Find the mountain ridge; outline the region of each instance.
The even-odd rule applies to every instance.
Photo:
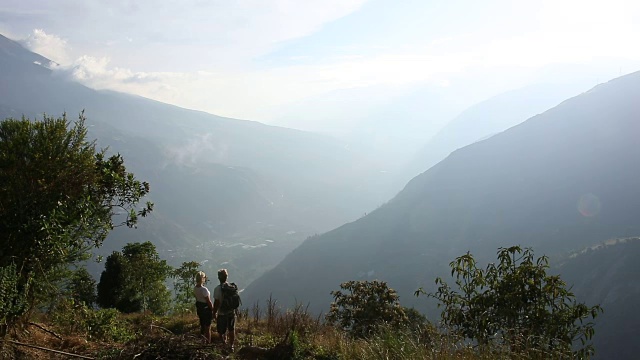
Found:
[[[497,248],[517,244],[534,249],[538,255],[547,254],[553,258],[613,238],[639,235],[640,191],[633,180],[640,177],[640,161],[637,157],[636,137],[640,130],[640,71],[598,86],[501,133],[454,151],[446,158],[409,182],[396,197],[361,219],[304,242],[277,266],[252,283],[246,291],[250,299],[261,299],[270,294],[283,304],[306,303],[315,311],[326,311],[331,300],[330,291],[336,290],[343,281],[376,279],[386,281],[399,293],[403,305],[427,310],[426,300],[413,298],[413,292],[420,286],[432,292],[434,279],[439,276],[448,278],[448,262],[470,250],[482,264],[494,259]]]
[[[135,230],[114,232],[99,251],[106,256],[113,250],[119,250],[123,242],[157,240],[160,252],[176,249],[189,251],[184,260],[193,260],[187,256],[202,257],[202,249],[195,248],[206,242],[212,270],[227,262],[230,268],[244,257],[256,258],[249,250],[232,253],[209,244],[238,241],[251,246],[265,244],[269,247],[280,249],[280,253],[266,249],[264,258],[270,267],[308,235],[328,230],[358,216],[383,201],[384,195],[372,185],[358,183],[363,174],[376,175],[380,165],[368,160],[369,155],[349,149],[347,144],[331,137],[297,130],[277,127],[253,121],[225,118],[199,111],[186,109],[137,96],[106,90],[95,90],[73,81],[61,70],[53,70],[33,62],[47,63],[48,59],[24,49],[17,43],[2,36],[0,40],[0,116],[41,118],[43,113],[58,114],[66,112],[70,121],[84,108],[90,138],[96,138],[99,146],[122,154],[129,170],[152,185],[149,200],[157,202],[154,214]],[[236,274],[246,285],[252,278],[244,275],[241,268]],[[258,273],[256,269],[246,269],[253,277]],[[242,211],[242,205],[252,204],[249,210]],[[177,208],[181,209],[180,216],[174,216]],[[190,206],[185,199],[198,202]],[[273,242],[265,243],[265,237]]]

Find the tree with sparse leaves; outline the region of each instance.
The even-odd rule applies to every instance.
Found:
[[[547,274],[549,267],[548,259],[545,255],[536,259],[532,250],[515,246],[507,248],[500,248],[498,252],[498,264],[491,263],[485,269],[479,268],[473,256],[469,252],[450,263],[452,276],[455,276],[457,286],[453,288],[440,278],[436,278],[437,292],[428,295],[437,299],[439,307],[443,307],[441,318],[444,325],[464,338],[473,340],[482,345],[505,345],[516,351],[542,351],[560,356],[579,357],[589,357],[594,351],[590,342],[594,333],[594,324],[592,320],[603,310],[598,306],[590,307],[577,301],[560,277]],[[425,293],[420,288],[415,294]]]
[[[174,280],[174,288],[176,308],[180,311],[193,311],[194,307],[193,305],[194,301],[194,288],[196,284],[196,275],[199,271],[200,263],[193,261],[188,262],[183,262],[179,268],[174,269],[171,275]]]
[[[398,295],[395,291],[387,286],[386,282],[374,280],[375,281],[350,281],[340,284],[341,290],[330,292],[334,299],[326,318],[329,323],[339,326],[355,337],[366,337],[374,333],[380,325],[399,326],[408,322],[404,309],[400,304]]]
[[[81,260],[87,258],[90,250],[101,245],[111,230],[117,226],[135,226],[139,216],[146,216],[152,209],[151,202],[139,208],[138,203],[149,191],[149,184],[138,180],[125,169],[123,158],[119,155],[107,156],[104,150],[97,150],[94,141],[88,141],[84,115],[80,114],[79,120],[71,124],[64,114],[60,119],[47,116],[38,121],[7,119],[0,122],[0,267],[6,268],[14,265],[19,277],[18,287],[30,300],[30,307],[36,304],[35,292],[42,292],[43,284],[54,278],[56,273]],[[38,286],[28,287],[29,282]]]

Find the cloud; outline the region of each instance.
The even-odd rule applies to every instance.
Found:
[[[52,34],[47,34],[43,29],[34,29],[32,33],[27,38],[22,41],[25,47],[34,52],[44,56],[61,65],[70,65],[71,59],[69,52],[70,48],[68,44],[67,40]]]
[[[175,163],[184,164],[193,164],[205,157],[207,161],[214,162],[223,163],[227,160],[228,150],[228,144],[220,143],[214,144],[211,133],[208,133],[203,135],[191,138],[186,144],[168,149],[169,158],[171,158]]]
[[[202,110],[224,116],[269,122],[276,114],[275,110],[301,100],[343,89],[394,86],[429,83],[454,88],[468,75],[488,80],[480,97],[499,86],[514,86],[515,68],[528,70],[557,62],[570,63],[585,62],[600,54],[640,59],[640,50],[630,45],[640,35],[635,17],[640,11],[640,5],[614,0],[606,6],[577,0],[558,1],[543,0],[538,12],[527,12],[528,19],[518,19],[522,12],[494,14],[495,9],[481,10],[496,15],[495,20],[487,24],[485,13],[478,13],[476,23],[484,26],[471,29],[464,24],[474,19],[463,17],[452,17],[446,21],[457,31],[438,31],[435,16],[426,12],[422,23],[414,18],[422,13],[411,4],[415,17],[404,14],[384,35],[388,42],[341,43],[333,31],[321,32],[332,22],[354,14],[364,24],[364,16],[372,11],[357,12],[367,0],[245,0],[231,1],[197,0],[169,0],[161,2],[149,0],[124,0],[81,2],[74,0],[60,0],[53,3],[43,1],[36,23],[48,30],[34,30],[25,41],[30,48],[66,66],[61,67],[68,75],[90,87],[128,92],[184,107]],[[295,47],[313,33],[327,45],[320,53],[313,52],[314,45]],[[283,51],[288,60],[263,55],[291,46],[292,51]],[[420,35],[406,39],[407,32],[393,33],[406,25]],[[389,5],[377,0],[365,10]],[[508,28],[521,20],[527,20],[527,26]],[[10,6],[28,8],[20,0]],[[327,112],[344,113],[347,109],[337,108]],[[28,22],[31,15],[26,12],[22,22]],[[450,13],[459,14],[459,9],[452,7]]]
[[[303,2],[292,0],[250,0],[232,1],[172,0],[162,1],[142,0],[134,1],[124,0],[79,2],[75,0],[58,0],[54,3],[43,2],[37,6],[40,10],[20,23],[15,21],[14,27],[24,27],[26,22],[33,26],[44,17],[47,19],[45,28],[48,33],[64,34],[73,44],[84,49],[75,56],[86,54],[99,57],[119,54],[112,57],[117,67],[138,68],[153,66],[153,70],[166,71],[203,69],[209,66],[241,66],[250,63],[253,59],[271,51],[284,42],[306,36],[319,30],[326,24],[358,10],[368,0],[312,0]],[[45,34],[41,29],[37,34],[31,35],[29,41],[39,53],[49,52],[60,63],[69,63],[58,52],[46,51],[53,43],[39,45]],[[11,13],[25,12],[36,5],[29,2],[15,1],[3,6]],[[67,41],[57,38],[56,49]]]
[[[161,81],[161,77],[157,74],[144,72],[134,72],[129,69],[126,69],[117,67],[109,68],[110,58],[104,57],[98,58],[85,55],[76,60],[68,71],[71,73],[73,78],[91,87],[99,89],[118,87],[118,84],[143,84]]]
[[[188,72],[135,72],[125,68],[110,67],[109,59],[84,56],[75,63],[72,74],[75,79],[93,88],[117,90],[132,93],[184,107],[202,110],[222,116],[269,122],[273,109],[307,98],[337,90],[380,85],[395,86],[418,82],[430,82],[440,84],[447,79],[447,74],[463,72],[468,63],[463,59],[423,54],[406,54],[402,55],[383,55],[373,58],[360,57],[340,58],[325,64],[291,66],[250,71],[232,71],[228,70]]]

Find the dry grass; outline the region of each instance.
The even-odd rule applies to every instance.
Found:
[[[95,352],[110,344],[88,341],[84,336],[72,335],[60,335],[51,330],[45,323],[35,323],[31,324],[24,324],[14,328],[2,339],[27,344],[31,344],[50,349],[57,350],[79,355],[92,356]],[[11,342],[3,341],[1,345],[0,355],[0,359],[69,359],[69,356],[24,346]]]
[[[355,339],[340,330],[324,324],[321,316],[312,316],[306,306],[299,305],[289,309],[280,308],[276,300],[270,299],[262,306],[256,304],[250,309],[243,309],[237,318],[236,353],[231,353],[223,347],[217,334],[213,332],[214,344],[206,345],[199,333],[198,321],[195,314],[181,314],[173,316],[159,317],[148,314],[121,315],[117,325],[128,327],[120,330],[136,335],[126,342],[100,341],[81,333],[66,333],[48,323],[46,317],[39,318],[36,325],[26,325],[9,333],[5,338],[100,359],[195,359],[252,359],[281,360],[294,359],[339,360],[364,359],[368,360],[421,359],[455,360],[532,359],[561,359],[570,357],[553,354],[537,353],[530,349],[521,353],[514,353],[507,349],[496,347],[482,349],[471,346],[439,331],[430,325],[403,331],[386,329],[365,339]],[[70,357],[3,342],[0,349],[0,359],[66,359]]]

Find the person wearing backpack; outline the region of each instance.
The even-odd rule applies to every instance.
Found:
[[[213,316],[216,321],[216,325],[217,331],[221,337],[223,343],[230,346],[231,351],[234,351],[235,331],[235,313],[241,303],[236,284],[227,282],[228,272],[225,268],[218,271],[218,277],[220,284],[214,290]]]
[[[213,317],[213,305],[210,298],[210,292],[204,285],[206,280],[206,276],[204,272],[200,271],[196,274],[196,285],[194,289],[194,294],[196,298],[196,309],[200,324],[200,334],[206,339],[207,343],[211,343],[211,325]]]

